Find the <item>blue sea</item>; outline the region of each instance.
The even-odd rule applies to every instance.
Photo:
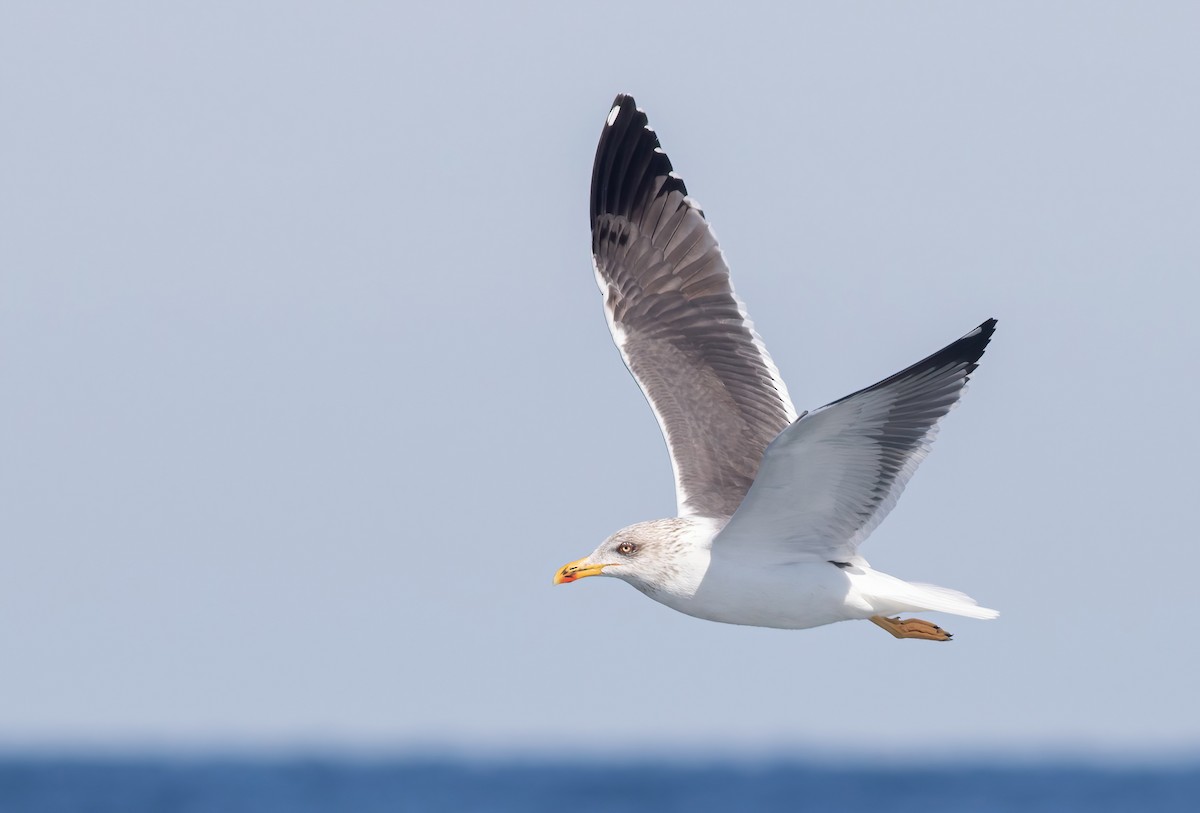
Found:
[[[1163,768],[1097,768],[1058,766],[872,768],[791,763],[705,763],[689,764],[570,761],[509,763],[452,761],[225,760],[27,759],[0,758],[0,813],[278,813],[435,811],[536,813],[540,811],[826,811],[954,811],[958,813],[1002,811],[1087,811],[1095,813],[1110,811],[1200,811],[1200,766]]]

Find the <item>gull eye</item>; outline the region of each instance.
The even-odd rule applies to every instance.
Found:
[[[618,552],[623,555],[631,555],[637,550],[637,546],[630,542],[624,542],[616,548]]]

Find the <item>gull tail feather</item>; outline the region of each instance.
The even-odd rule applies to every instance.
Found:
[[[931,584],[908,582],[875,570],[864,568],[864,572],[859,577],[859,589],[863,598],[880,614],[889,615],[901,612],[916,612],[927,611],[942,612],[976,619],[989,620],[998,617],[999,612],[993,609],[982,607],[971,597],[959,591]]]
[[[907,583],[920,595],[917,599],[921,605],[921,609],[948,613],[983,620],[996,619],[1000,615],[997,610],[979,606],[976,600],[959,591],[926,583]]]

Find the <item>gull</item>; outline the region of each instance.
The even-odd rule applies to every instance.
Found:
[[[564,565],[553,578],[556,585],[602,574],[624,580],[649,597],[682,613],[714,622],[799,630],[846,620],[869,620],[898,638],[946,641],[952,636],[933,622],[898,615],[931,611],[987,620],[999,615],[956,590],[902,580],[872,568],[857,549],[891,510],[933,441],[939,420],[955,405],[993,333],[997,321],[991,318],[943,349],[884,380],[813,411],[797,414],[781,377],[731,285],[729,268],[713,233],[632,96],[618,94],[603,126],[593,168],[590,211],[594,270],[611,334],[626,364],[652,408],[669,448],[679,516],[636,523],[611,535],[588,556]]]

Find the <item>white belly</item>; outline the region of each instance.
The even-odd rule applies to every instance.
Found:
[[[698,587],[692,595],[662,594],[647,594],[673,609],[699,618],[733,624],[792,629],[808,628],[845,620],[868,618],[875,611],[856,594],[850,573],[826,562],[811,562],[781,565],[771,567],[749,566],[714,557]]]

